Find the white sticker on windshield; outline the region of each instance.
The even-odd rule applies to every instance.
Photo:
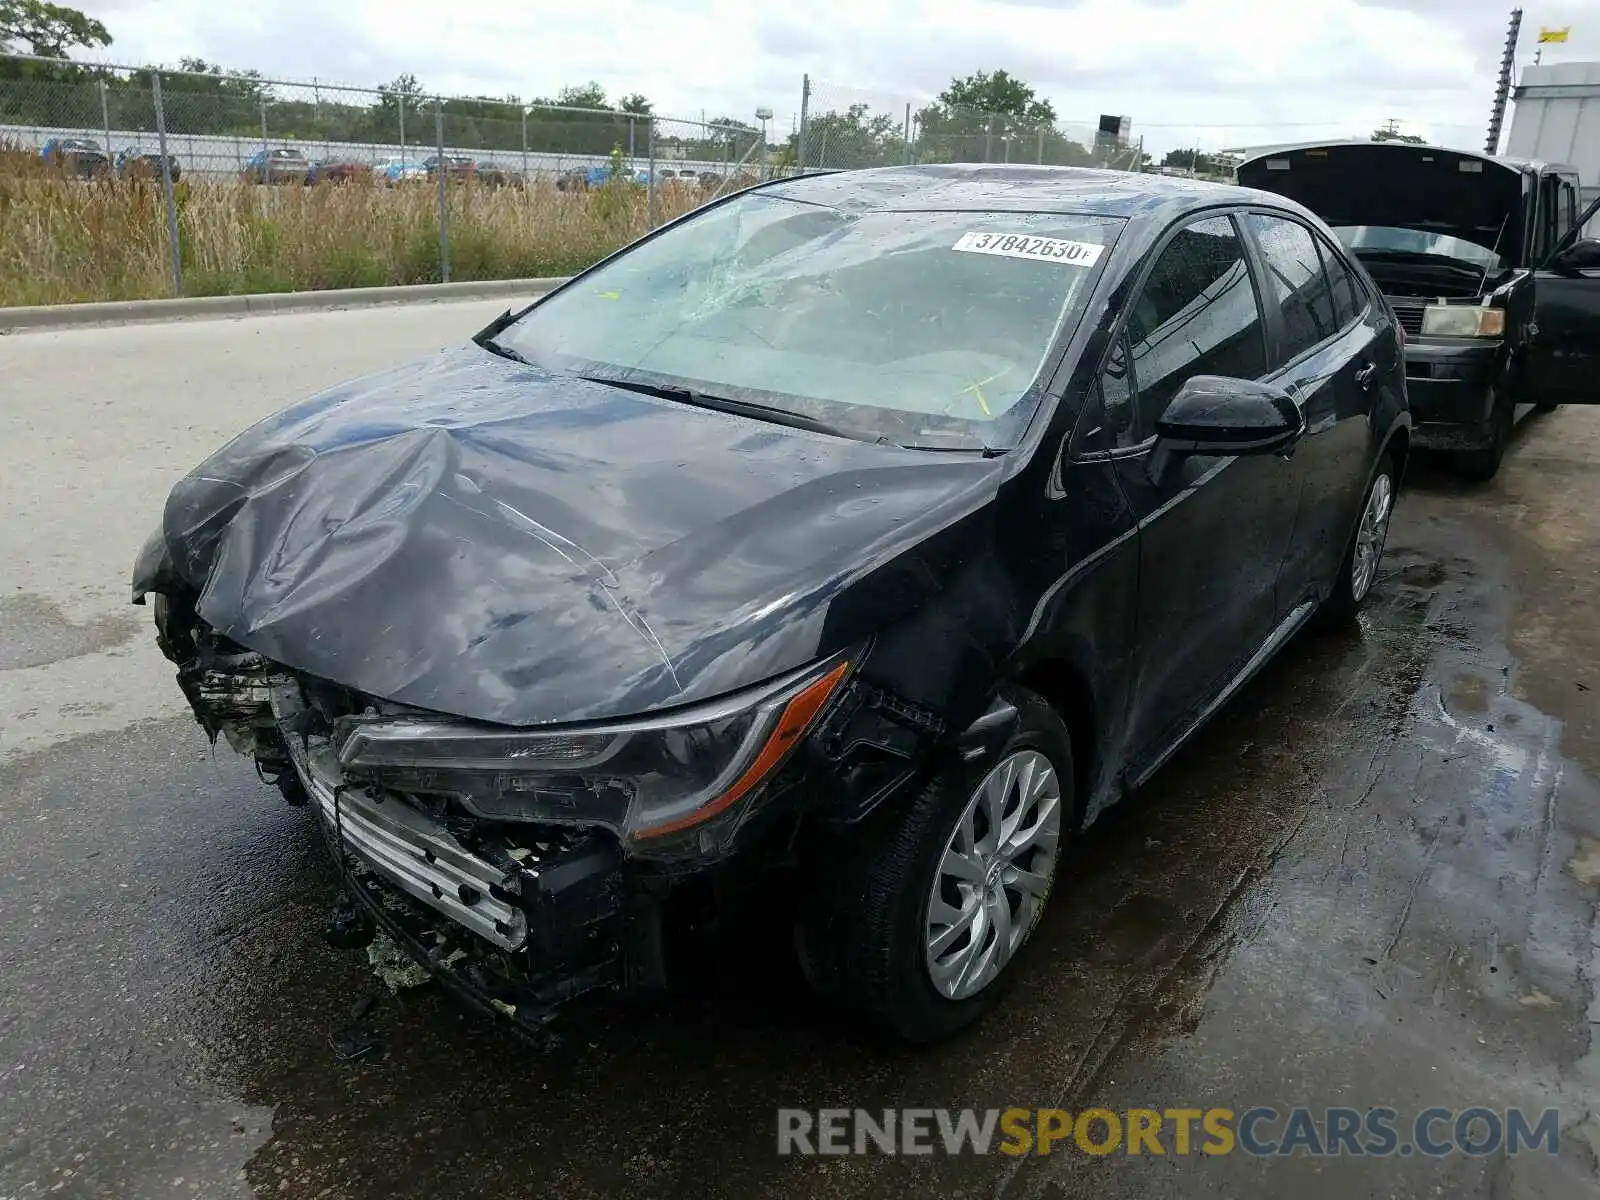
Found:
[[[1026,235],[984,232],[969,232],[962,235],[954,245],[953,250],[1039,260],[1083,267],[1094,266],[1104,249],[1102,245],[1052,238]]]

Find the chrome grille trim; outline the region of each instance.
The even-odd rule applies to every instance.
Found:
[[[492,896],[489,888],[502,882],[504,873],[463,847],[451,834],[428,815],[397,798],[386,798],[359,787],[347,786],[334,798],[343,778],[333,746],[326,738],[308,738],[286,732],[284,736],[292,763],[330,831],[342,833],[343,846],[388,882],[503,950],[517,950],[527,941],[527,920],[521,910]],[[273,686],[271,705],[280,723],[304,708],[297,686],[291,681]],[[475,899],[470,905],[462,899],[464,886]]]

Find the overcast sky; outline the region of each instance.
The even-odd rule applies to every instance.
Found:
[[[1099,112],[1127,113],[1149,148],[1209,147],[1367,133],[1385,119],[1444,144],[1481,145],[1509,12],[1501,0],[1307,0],[1291,4],[1181,0],[823,0],[803,6],[727,0],[256,0],[246,5],[200,0],[79,0],[79,6],[103,20],[116,40],[105,56],[116,61],[174,63],[186,54],[280,78],[375,84],[412,71],[429,91],[531,97],[594,79],[613,97],[642,91],[661,115],[746,117],[762,104],[776,111],[774,139],[786,135],[799,109],[802,73],[811,73],[818,110],[864,99],[895,114],[971,71],[1006,68],[1053,102],[1062,121],[1092,121]],[[1545,62],[1600,59],[1600,5],[1570,1],[1525,6],[1519,67],[1531,62],[1538,27],[1572,25],[1571,43],[1547,48]]]

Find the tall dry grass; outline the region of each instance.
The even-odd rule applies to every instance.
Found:
[[[391,187],[367,183],[264,187],[240,182],[184,179],[176,189],[186,293],[194,296],[433,282],[440,278],[436,190],[430,185]],[[69,180],[42,169],[35,154],[0,149],[0,306],[161,297],[172,294],[162,190],[158,180]],[[577,271],[648,230],[647,196],[639,187],[568,194],[541,183],[530,188],[454,185],[448,189],[451,279],[462,280],[560,275]],[[704,199],[697,190],[667,186],[658,191],[658,214],[664,219],[686,212]]]

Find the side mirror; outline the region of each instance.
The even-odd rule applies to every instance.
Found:
[[[1228,377],[1199,375],[1185,381],[1155,424],[1158,450],[1165,448],[1167,455],[1209,455],[1228,456],[1259,455],[1282,451],[1293,445],[1305,431],[1305,418],[1289,393],[1270,385]]]
[[[1554,258],[1551,264],[1556,270],[1576,272],[1594,270],[1600,270],[1600,240],[1580,238]]]

